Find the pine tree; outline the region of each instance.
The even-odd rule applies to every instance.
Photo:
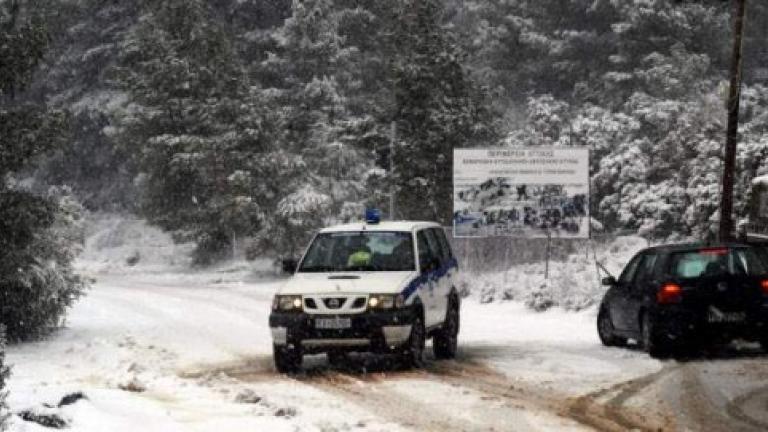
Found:
[[[139,184],[143,191],[141,211],[153,222],[178,234],[180,238],[197,241],[196,263],[206,264],[228,255],[238,237],[255,234],[261,226],[264,215],[261,205],[266,197],[273,193],[275,182],[267,175],[272,168],[268,155],[272,142],[265,108],[268,104],[258,87],[249,85],[248,77],[232,46],[231,36],[217,19],[208,2],[175,0],[151,5],[148,13],[130,37],[122,54],[122,67],[117,74],[139,106],[135,112],[120,119],[120,142],[139,156],[135,163],[140,167]]]
[[[402,216],[407,218],[433,220],[446,224],[451,220],[452,196],[452,161],[454,148],[494,143],[493,130],[479,93],[468,78],[462,65],[462,53],[452,34],[441,25],[441,5],[437,0],[405,0],[398,3],[397,12],[398,27],[394,32],[400,52],[394,64],[395,86],[395,107],[394,118],[397,124],[398,144],[395,151],[394,181],[397,188],[397,204]]]
[[[86,208],[97,211],[136,211],[136,188],[134,182],[136,171],[132,152],[120,145],[119,141],[114,139],[112,119],[127,109],[131,102],[115,81],[114,68],[125,39],[138,20],[143,2],[107,2],[95,0],[62,3],[55,0],[34,0],[45,19],[50,41],[46,54],[46,60],[41,66],[31,87],[32,94],[49,95],[50,107],[70,111],[72,118],[67,132],[76,139],[68,140],[44,156],[36,167],[36,178],[45,184],[71,184]]]
[[[336,10],[330,0],[296,1],[292,3],[291,15],[277,32],[276,52],[262,64],[260,72],[262,80],[272,84],[271,92],[278,111],[282,113],[278,120],[280,133],[277,141],[283,155],[294,159],[293,166],[277,174],[280,181],[280,191],[273,204],[276,211],[267,221],[260,243],[261,250],[294,255],[306,244],[313,232],[323,225],[335,222],[344,217],[345,209],[361,207],[366,193],[365,182],[360,180],[372,163],[364,157],[365,136],[371,128],[371,117],[349,97],[359,86],[354,56],[357,51],[348,45],[340,33],[340,21],[344,15]]]

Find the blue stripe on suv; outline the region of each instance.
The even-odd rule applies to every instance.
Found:
[[[430,278],[439,279],[446,276],[451,269],[459,267],[456,259],[452,258],[440,267],[428,273],[423,273],[421,274],[410,282],[401,293],[406,301],[409,297],[415,293],[419,286],[427,282]]]

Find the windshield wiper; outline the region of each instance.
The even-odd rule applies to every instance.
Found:
[[[335,267],[327,266],[308,266],[304,267],[300,267],[299,272],[325,272],[340,271],[340,270],[333,268]]]

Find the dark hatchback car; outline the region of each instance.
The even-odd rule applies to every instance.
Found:
[[[664,357],[704,343],[727,342],[737,338],[761,343],[768,351],[768,263],[758,248],[740,244],[725,244],[717,246],[687,245],[652,246],[636,254],[624,269],[618,280],[612,277],[603,278],[603,284],[610,287],[604,297],[597,318],[598,334],[603,344],[609,346],[622,346],[630,339],[635,339],[652,357]]]

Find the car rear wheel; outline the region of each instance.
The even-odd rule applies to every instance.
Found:
[[[424,354],[426,335],[425,328],[421,317],[416,317],[413,322],[410,336],[401,355],[404,365],[411,368],[419,368],[423,366],[424,362]]]
[[[290,348],[286,346],[273,345],[273,357],[275,366],[278,372],[283,373],[294,373],[300,370],[302,362],[302,352],[297,348]]]
[[[658,334],[654,321],[647,313],[644,313],[641,318],[641,329],[642,341],[641,341],[643,349],[653,358],[667,358],[670,354],[670,343],[668,339],[662,335]]]
[[[626,345],[627,339],[615,335],[615,328],[609,314],[607,308],[601,307],[598,314],[597,323],[597,328],[599,337],[603,345],[608,346],[622,346]]]
[[[458,343],[459,323],[460,323],[459,310],[457,306],[452,305],[447,312],[445,321],[441,329],[434,335],[433,342],[433,350],[434,354],[437,359],[452,359],[456,357]]]

